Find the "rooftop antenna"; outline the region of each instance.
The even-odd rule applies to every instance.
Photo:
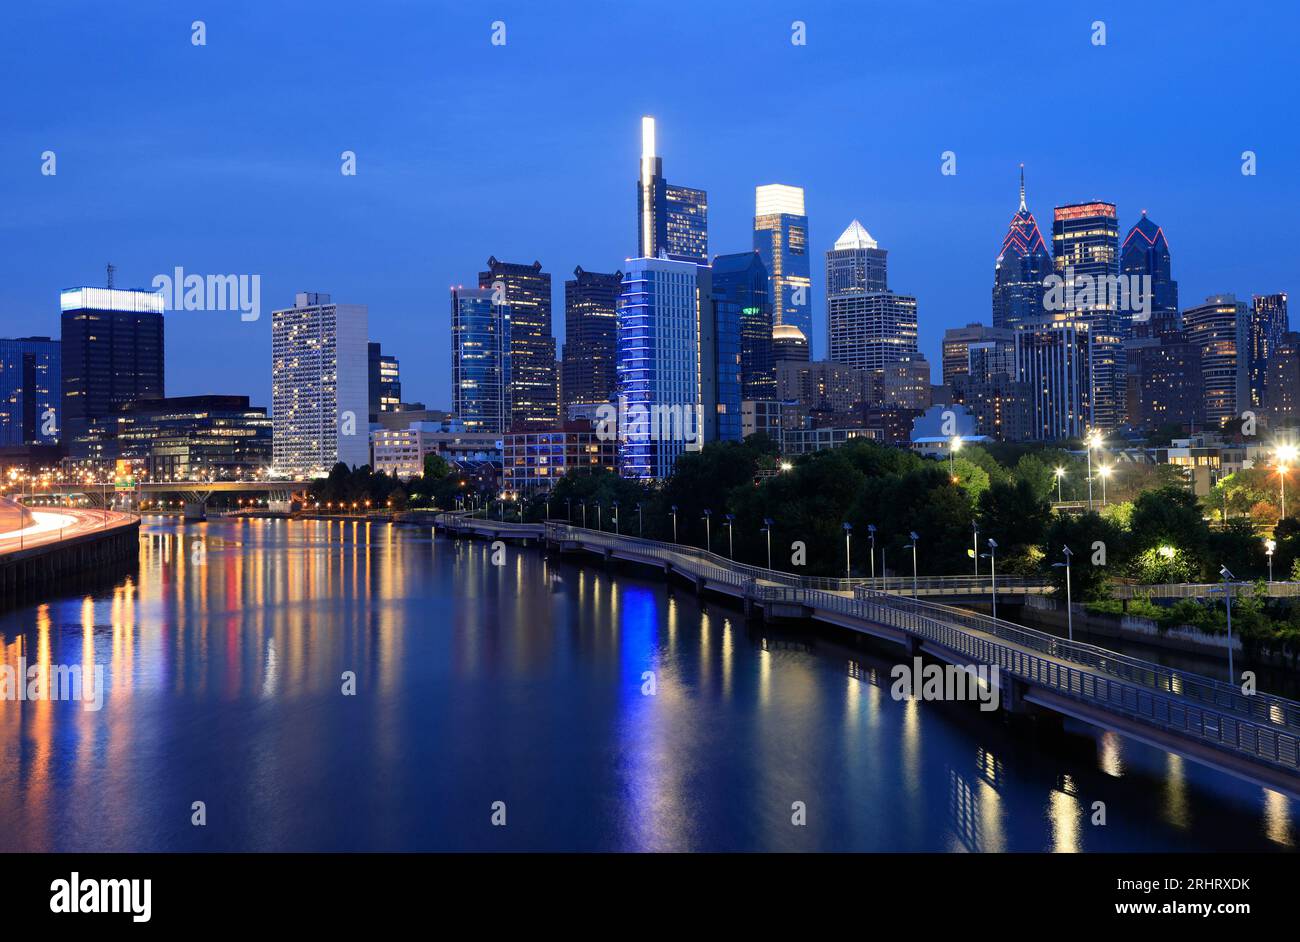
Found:
[[[1020,201],[1019,208],[1022,213],[1026,210],[1025,192],[1024,173],[1024,164],[1020,163]]]
[[[114,286],[114,276],[116,269],[112,263],[108,263],[106,267],[107,279],[107,287],[111,290]]]

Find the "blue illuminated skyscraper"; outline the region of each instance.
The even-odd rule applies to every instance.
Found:
[[[772,343],[773,317],[768,291],[770,282],[766,268],[757,251],[715,256],[712,268],[712,293],[719,323],[736,321],[739,325],[741,368],[741,400],[764,400],[775,398]]]
[[[655,155],[655,123],[652,117],[642,117],[642,152],[637,189],[638,231],[638,256],[645,258],[665,258],[705,265],[708,260],[707,194],[702,190],[668,184],[662,174],[662,159]]]
[[[0,339],[0,446],[32,444],[53,444],[59,440],[59,412],[61,396],[61,343],[48,337],[29,337],[14,339]]]
[[[788,324],[798,327],[806,338],[811,338],[811,271],[808,244],[808,223],[805,211],[804,192],[801,187],[773,184],[756,187],[756,194],[753,244],[768,272],[774,324]]]
[[[1149,219],[1144,210],[1139,221],[1128,232],[1121,246],[1120,273],[1127,278],[1130,290],[1128,310],[1129,327],[1135,336],[1155,338],[1176,336],[1181,328],[1178,303],[1178,283],[1172,278],[1169,246],[1162,228]],[[1137,295],[1135,287],[1145,296],[1149,287],[1149,298]]]
[[[494,289],[473,289],[455,288],[451,291],[453,400],[455,412],[466,431],[504,433],[510,430],[512,414],[511,389],[512,365],[511,342],[511,313],[509,305],[494,303]]]

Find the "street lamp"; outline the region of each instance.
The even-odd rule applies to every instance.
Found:
[[[1067,545],[1063,546],[1064,563],[1052,563],[1053,568],[1064,568],[1066,572],[1067,604],[1067,614],[1068,636],[1069,640],[1073,641],[1072,624],[1071,572],[1071,562],[1072,552]]]
[[[772,570],[771,553],[771,530],[773,523],[771,518],[765,517],[763,520],[763,525],[762,532],[766,533],[767,557],[767,567],[770,572]]]
[[[571,508],[572,498],[565,498],[566,508],[566,518],[568,523],[572,524],[572,519]]]
[[[1100,466],[1098,472],[1102,480],[1103,502],[1104,507],[1106,504],[1106,484],[1109,477],[1113,470],[1113,467],[1107,466]]]
[[[706,551],[711,553],[711,515],[712,511],[709,509],[704,509],[702,519],[706,524]]]
[[[1300,452],[1295,445],[1282,445],[1277,447],[1276,452],[1278,463],[1280,491],[1280,519],[1286,519],[1285,482],[1285,475],[1288,469],[1288,463],[1295,461]]]
[[[911,549],[913,557],[913,594],[914,600],[918,597],[917,586],[917,546],[919,539],[918,534],[913,531],[908,533],[912,542],[903,548],[906,549]]]
[[[1233,663],[1233,644],[1231,622],[1231,599],[1232,581],[1236,578],[1225,566],[1221,566],[1220,573],[1224,579],[1224,587],[1228,642],[1229,683],[1236,685],[1235,673]]]
[[[1056,477],[1058,488],[1058,504],[1063,502],[1062,493],[1062,480],[1066,472],[1063,467],[1057,467],[1054,472]]]
[[[949,459],[950,457],[950,477],[955,482],[956,480],[954,466],[955,452],[960,449],[962,442],[959,435],[954,435],[950,442]]]
[[[612,517],[615,526],[616,536],[620,536],[619,517],[618,509],[619,507],[619,500],[612,500],[611,505],[613,509]]]
[[[1094,430],[1089,435],[1086,441],[1086,446],[1088,465],[1088,494],[1089,510],[1091,510],[1093,505],[1092,490],[1092,478],[1091,451],[1095,448],[1099,448],[1104,444],[1099,432]]]
[[[973,544],[972,555],[974,559],[975,576],[978,580],[978,561],[979,557],[978,544],[978,520],[972,519],[973,539]]]
[[[875,571],[875,537],[877,529],[873,523],[867,526],[870,542],[870,567],[871,577],[873,581],[873,587],[876,574]]]
[[[1270,539],[1265,542],[1269,574],[1269,583],[1273,583],[1273,557],[1276,546],[1275,540]]]
[[[728,537],[729,557],[734,559],[734,549],[733,530],[734,514],[728,512],[725,516],[726,525],[728,530]]]
[[[852,525],[848,522],[843,522],[842,526],[845,536],[846,564],[846,579],[851,579],[851,539]]]
[[[990,561],[992,611],[993,618],[997,619],[996,608],[996,561],[995,556],[998,545],[993,538],[988,538],[987,543],[989,550],[988,557]]]
[[[580,504],[582,511],[582,525],[584,529],[587,528],[587,503],[584,499]]]
[[[678,538],[677,519],[678,509],[678,505],[674,504],[671,507],[671,513],[673,524],[673,542],[677,544]]]
[[[639,501],[636,505],[638,520],[638,532],[639,536],[643,537],[643,522],[642,505]]]

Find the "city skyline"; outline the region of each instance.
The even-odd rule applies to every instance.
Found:
[[[0,290],[0,336],[57,336],[56,292],[73,284],[101,284],[106,261],[118,265],[118,285],[137,288],[182,263],[188,271],[256,273],[263,278],[263,316],[252,324],[223,312],[168,312],[168,394],[244,393],[260,404],[271,400],[263,352],[270,347],[269,309],[288,305],[298,291],[319,291],[371,309],[371,339],[401,354],[405,398],[448,407],[450,354],[444,290],[448,284],[468,283],[489,254],[519,262],[540,261],[547,272],[620,271],[636,249],[629,194],[640,116],[654,115],[667,178],[709,192],[709,256],[745,251],[752,240],[754,187],[779,180],[805,189],[811,257],[818,261],[854,217],[890,250],[891,279],[918,299],[921,354],[936,365],[943,330],[987,318],[990,271],[1015,203],[1018,167],[1025,162],[1040,227],[1052,207],[1096,198],[1117,204],[1121,234],[1148,209],[1171,241],[1184,304],[1227,292],[1242,297],[1288,291],[1295,264],[1285,256],[1281,207],[1295,184],[1284,171],[1291,152],[1283,128],[1270,123],[1281,140],[1261,141],[1254,113],[1280,101],[1268,82],[1244,105],[1206,87],[1175,62],[1148,83],[1168,83],[1220,118],[1214,159],[1182,148],[1138,163],[1094,154],[1084,161],[1047,144],[1007,138],[1008,119],[977,130],[937,99],[928,113],[906,119],[895,150],[848,148],[870,132],[851,129],[826,146],[767,152],[726,146],[747,124],[740,115],[711,132],[685,94],[656,91],[566,117],[567,137],[547,124],[568,107],[546,87],[537,116],[511,115],[512,137],[523,135],[536,161],[475,161],[469,152],[435,144],[427,162],[414,152],[396,175],[397,152],[386,139],[370,147],[357,129],[327,133],[339,146],[287,140],[277,158],[235,165],[200,146],[133,160],[156,168],[143,179],[125,154],[88,156],[85,140],[28,115],[19,123],[44,142],[24,156],[16,140],[4,145],[9,160],[31,162],[31,179],[16,179],[7,223],[28,233],[15,254],[14,274]],[[832,66],[845,62],[865,18],[851,12],[820,28],[815,4],[808,17],[810,45],[819,45],[813,72],[803,73],[798,59],[780,60],[797,78],[783,94],[810,129],[823,126]],[[488,44],[486,23],[452,13],[446,31],[482,35],[482,49],[454,47],[470,79],[498,66],[506,77],[525,63],[488,55],[529,57],[529,43],[545,29],[590,30],[577,11],[556,24],[522,9],[505,15],[513,30],[504,49]],[[294,240],[237,239],[231,210],[209,204],[203,189],[241,182],[254,195],[276,181],[291,192],[265,201],[245,201],[245,227],[276,234],[265,215],[300,211],[304,200],[337,225],[340,212],[354,224],[346,231],[322,226]],[[1099,94],[1138,59],[1175,39],[1153,30],[1151,18],[1135,13],[1111,18],[1108,46],[1091,46],[1085,22],[1078,24],[1077,56],[1109,56]],[[93,228],[54,225],[93,186],[100,214],[137,221],[135,238],[95,233]],[[410,232],[409,209],[463,190],[479,199],[489,185],[499,191],[477,213],[451,207],[444,223]],[[981,52],[993,66],[1044,29],[1059,47],[1063,28],[1054,14],[1040,23],[1002,22],[1005,40]],[[1120,129],[1143,120],[1153,134],[1191,113],[1177,96],[1159,114],[1115,99],[1109,115]],[[736,24],[736,41],[798,56],[779,20]],[[932,82],[974,81],[976,98],[989,69],[955,48]],[[130,195],[145,205],[161,191],[189,194],[180,211],[128,214],[115,205]],[[813,348],[825,352],[825,291],[820,264],[813,262]],[[882,106],[894,115],[919,93],[892,74]],[[131,11],[111,28],[129,33],[158,30],[157,18]],[[69,119],[79,114],[61,75],[44,95],[47,107],[67,103]],[[954,44],[957,22],[977,37],[984,28],[957,13],[934,40]],[[1223,241],[1221,231],[1235,212],[1253,219],[1242,237]],[[280,83],[294,101],[322,103],[329,92]],[[667,40],[650,36],[617,70],[629,70]],[[46,148],[59,155],[58,175],[42,177],[36,157]],[[231,56],[214,31],[207,47],[183,50],[194,55]],[[1229,27],[1225,43],[1268,42],[1247,29]],[[1259,176],[1242,176],[1240,152],[1258,151]],[[339,174],[339,152],[356,151],[357,177]],[[576,203],[556,196],[574,175],[584,180]],[[457,87],[456,108],[468,108],[482,96],[472,87]],[[942,151],[955,151],[957,175],[940,174]],[[351,42],[375,43],[377,26],[369,23]],[[552,308],[562,310],[564,286],[552,284]],[[398,285],[423,285],[414,306]],[[111,27],[92,13],[78,29]],[[389,69],[402,68],[411,52],[402,46]],[[905,41],[913,28],[886,21]],[[375,241],[370,219],[391,235]],[[1223,220],[1205,212],[1206,203],[1222,207]],[[437,229],[455,231],[452,251]],[[944,232],[936,268],[934,232]],[[565,341],[562,323],[554,324],[557,346]],[[1087,114],[1076,121],[1089,127],[1101,117]],[[304,24],[310,32],[339,24]],[[280,175],[297,163],[293,182]],[[1162,23],[1177,35],[1189,27]]]

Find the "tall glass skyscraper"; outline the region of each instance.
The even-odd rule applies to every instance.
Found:
[[[164,396],[164,297],[158,292],[136,289],[81,287],[60,292],[62,353],[62,423],[71,458],[85,458],[88,454],[79,439],[87,433],[90,421],[113,413],[128,402]]]
[[[645,258],[665,257],[671,260],[688,261],[703,265],[708,263],[707,194],[702,190],[669,184],[663,176],[661,158],[655,155],[655,123],[653,117],[642,117],[642,152],[637,188],[638,232],[638,256]]]
[[[273,466],[278,473],[302,480],[327,474],[337,462],[356,467],[369,464],[368,408],[369,404],[368,307],[333,303],[326,293],[299,292],[292,307],[272,312],[272,390]]]
[[[716,432],[716,380],[713,365],[717,347],[708,292],[708,269],[689,262],[652,258],[629,259],[618,307],[619,467],[625,477],[661,480],[670,474],[678,457],[688,450],[696,450]]]
[[[738,322],[741,360],[741,400],[767,400],[775,397],[775,380],[773,370],[773,317],[769,294],[770,278],[758,251],[715,256],[712,268],[712,293],[719,321]]]
[[[519,431],[554,429],[559,419],[558,380],[556,365],[556,344],[552,330],[551,278],[539,261],[529,264],[507,263],[491,257],[486,271],[479,272],[479,288],[498,291],[497,300],[509,306],[511,330],[511,407],[512,425]]]
[[[610,274],[586,271],[577,266],[574,279],[565,281],[565,311],[566,333],[562,364],[562,387],[565,410],[574,405],[596,405],[614,401],[616,394],[617,301],[622,289],[622,271]]]
[[[466,431],[503,434],[511,430],[513,375],[512,312],[509,304],[494,303],[495,292],[491,288],[477,289],[453,288],[451,294],[453,408]]]
[[[1146,283],[1142,279],[1149,279],[1150,299],[1140,298],[1131,290],[1128,309],[1123,311],[1131,334],[1140,337],[1176,337],[1181,329],[1178,304],[1178,284],[1172,277],[1169,247],[1163,229],[1149,219],[1144,209],[1140,219],[1128,232],[1121,246],[1120,271],[1129,281],[1129,286],[1139,286]],[[1141,309],[1149,305],[1149,314]]]
[[[30,444],[55,444],[61,439],[62,410],[61,343],[48,337],[29,337],[13,339],[0,339],[0,447]],[[53,432],[45,431],[51,426],[46,417],[53,417]]]
[[[811,306],[811,264],[809,250],[808,224],[802,187],[778,184],[756,186],[753,245],[767,271],[774,324],[790,324],[798,327],[807,339],[812,337]]]
[[[1091,392],[1095,387],[1090,378],[1093,354],[1089,328],[1084,322],[1064,320],[1052,321],[1045,318],[1023,324],[1015,331],[1016,361],[1020,382],[1026,384],[1031,401],[1031,439],[1045,441],[1082,437],[1094,422]]]
[[[1044,305],[1044,280],[1053,272],[1053,263],[1034,216],[1026,207],[1023,164],[1021,168],[1019,206],[1011,221],[995,265],[995,277],[992,295],[992,319],[995,328],[1014,328],[1026,322],[1042,317],[1046,312]]]
[[[1182,314],[1188,341],[1200,346],[1204,401],[1204,420],[1211,428],[1220,429],[1230,422],[1236,420],[1249,403],[1250,392],[1249,371],[1249,308],[1232,294],[1209,297],[1203,305],[1187,309]]]
[[[875,370],[917,354],[917,306],[915,297],[897,294],[888,290],[885,253],[855,218],[826,255],[829,360],[868,370]]]
[[[1131,334],[1131,326],[1125,313],[1120,311],[1118,219],[1115,204],[1095,201],[1055,207],[1053,224],[1054,266],[1062,282],[1061,290],[1045,292],[1045,306],[1053,317],[1063,313],[1077,318],[1088,325],[1092,348],[1092,418],[1098,429],[1111,430],[1122,425],[1126,418],[1126,379],[1123,343]]]
[[[1253,296],[1249,333],[1250,358],[1249,375],[1251,408],[1262,409],[1266,402],[1269,363],[1282,343],[1284,335],[1289,331],[1289,323],[1286,293]]]

